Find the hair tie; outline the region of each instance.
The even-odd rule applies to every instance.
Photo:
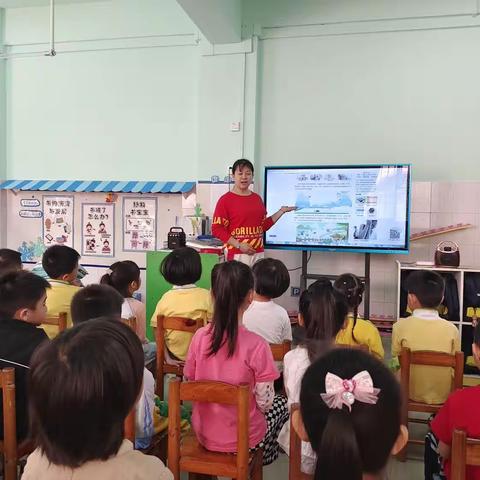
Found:
[[[359,401],[363,403],[372,404],[376,404],[378,400],[378,396],[380,389],[374,387],[372,379],[368,371],[364,370],[355,375],[352,379],[343,379],[329,372],[327,374],[325,380],[325,385],[326,393],[322,393],[321,397],[328,407],[334,409],[342,409],[345,404],[350,411],[355,401]]]

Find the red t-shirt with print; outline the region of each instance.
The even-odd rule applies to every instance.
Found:
[[[452,443],[453,431],[456,429],[461,429],[466,431],[468,437],[476,438],[480,438],[480,415],[477,414],[477,406],[480,405],[480,387],[469,387],[453,392],[433,420],[431,424],[431,429],[438,439],[451,447]],[[480,467],[471,467],[467,466],[466,473],[466,480],[480,480]],[[448,480],[451,478],[451,464],[450,460],[445,460],[445,472]]]
[[[247,243],[258,252],[263,252],[263,232],[269,229],[273,224],[271,217],[266,218],[266,209],[260,196],[254,192],[245,196],[236,194],[232,192],[228,192],[221,197],[217,203],[214,214],[212,226],[212,234],[227,244],[228,239],[232,237],[236,238],[239,242]],[[242,254],[240,250],[230,245],[225,245],[228,251],[226,259],[231,260],[235,254]]]

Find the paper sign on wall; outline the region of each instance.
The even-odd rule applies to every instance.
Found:
[[[99,204],[84,203],[82,206],[82,255],[92,256],[114,257],[114,204],[98,203]]]
[[[65,245],[73,247],[73,213],[74,201],[72,196],[45,195],[43,198],[43,242],[46,247],[57,244]]]
[[[156,246],[156,229],[157,203],[155,198],[146,198],[141,197],[137,198],[124,198],[123,207],[123,249],[127,251],[142,251],[155,250]]]

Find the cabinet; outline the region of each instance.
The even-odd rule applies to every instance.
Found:
[[[446,278],[451,289],[448,295],[452,295],[452,286],[457,292],[458,310],[455,308],[450,311],[445,318],[455,324],[459,330],[461,341],[462,350],[466,357],[472,355],[473,328],[472,325],[472,313],[475,314],[475,309],[470,307],[478,307],[476,312],[480,319],[480,269],[462,268],[453,268],[401,263],[397,261],[397,286],[396,309],[396,317],[401,318],[410,315],[406,310],[406,292],[403,287],[404,282],[410,272],[417,270],[431,270],[437,272]],[[476,368],[466,366],[465,373],[480,373]],[[478,284],[478,288],[474,287]]]

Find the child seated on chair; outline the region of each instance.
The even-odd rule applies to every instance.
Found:
[[[249,446],[251,449],[262,448],[264,465],[268,465],[278,457],[278,432],[288,417],[285,398],[274,394],[273,382],[279,375],[269,346],[263,338],[256,334],[247,330],[242,324],[242,317],[252,300],[253,294],[253,278],[250,268],[237,260],[215,265],[212,274],[212,293],[214,301],[214,310],[212,323],[199,329],[192,339],[184,369],[184,376],[191,381],[211,380],[235,384],[248,383],[250,388]],[[223,452],[237,452],[237,412],[230,406],[198,403],[193,406],[192,423],[199,442],[209,450]]]
[[[399,452],[408,441],[408,432],[405,426],[401,425],[401,394],[400,385],[388,368],[372,355],[357,349],[337,347],[315,361],[306,371],[302,381],[300,397],[300,412],[295,412],[293,419],[293,426],[303,441],[309,441],[317,457],[314,480],[380,480],[385,478],[385,470],[390,456]]]
[[[195,320],[201,319],[206,323],[212,316],[212,305],[210,292],[195,285],[200,279],[202,272],[201,258],[197,251],[189,247],[183,247],[174,250],[163,259],[160,267],[160,271],[166,281],[173,285],[172,290],[167,291],[158,302],[154,313],[151,319],[151,326],[157,328],[157,316],[162,315],[168,317],[183,317]],[[165,333],[165,344],[168,350],[176,359],[185,361],[190,343],[193,335],[187,332],[168,330]]]
[[[26,438],[28,433],[27,390],[27,375],[32,354],[41,343],[49,339],[42,329],[37,327],[45,320],[47,310],[45,305],[46,291],[51,287],[46,280],[26,271],[12,271],[0,277],[0,368],[15,368],[16,425],[18,441]],[[3,439],[3,401],[0,395],[0,439]]]
[[[47,296],[47,305],[48,315],[56,316],[62,312],[67,312],[67,328],[72,325],[70,307],[73,296],[81,289],[74,284],[77,280],[77,274],[80,255],[74,249],[64,245],[53,245],[44,252],[42,259],[42,265],[48,276],[48,280],[51,286]],[[58,333],[58,327],[51,325],[47,325],[42,327],[51,339],[55,337]]]
[[[475,413],[476,406],[480,404],[480,386],[476,386],[457,390],[450,394],[446,402],[432,421],[430,426],[433,434],[436,438],[432,438],[427,435],[426,444],[425,461],[427,465],[427,458],[433,458],[428,450],[432,445],[436,445],[438,440],[438,453],[443,459],[443,466],[447,479],[451,478],[451,449],[453,432],[456,428],[465,430],[468,437],[476,438],[480,438],[480,420]],[[474,338],[472,348],[473,357],[477,366],[480,367],[480,325],[477,324],[474,331]],[[471,480],[480,480],[480,467],[467,466],[466,471],[466,479]],[[433,451],[433,456],[437,453]]]
[[[122,306],[124,299],[114,288],[107,285],[92,284],[85,287],[78,292],[72,299],[71,311],[74,326],[88,321],[106,317],[114,318],[120,321],[121,317]],[[152,373],[144,367],[143,374],[143,388],[136,407],[136,427],[135,444],[136,448],[147,448],[150,444],[155,431],[155,393],[155,382]]]
[[[78,480],[116,480],[136,478],[140,480],[173,480],[172,474],[158,458],[135,451],[130,441],[124,439],[124,421],[140,395],[144,371],[143,351],[139,339],[131,329],[114,318],[83,323],[63,332],[52,341],[39,348],[32,360],[30,375],[30,407],[34,440],[38,448],[29,456],[23,476],[23,480],[63,480],[74,478]]]
[[[21,270],[23,266],[22,264],[20,252],[6,248],[2,248],[0,251],[0,276],[11,271]]]
[[[109,285],[114,288],[121,294],[124,299],[122,307],[122,318],[126,318],[135,317],[137,334],[142,342],[146,364],[155,359],[156,343],[148,341],[146,337],[146,311],[145,304],[138,300],[133,298],[133,294],[139,289],[141,284],[140,273],[140,269],[136,263],[129,260],[117,262],[110,266],[110,272],[102,276],[100,283]]]
[[[453,354],[460,349],[459,331],[454,324],[439,317],[437,309],[443,299],[445,284],[444,279],[436,272],[424,270],[410,272],[406,280],[406,288],[408,292],[408,305],[413,313],[410,317],[398,320],[393,326],[392,335],[392,357],[399,356],[402,347],[409,347],[412,351],[425,350]],[[410,386],[410,400],[432,404],[441,404],[446,400],[451,390],[452,376],[451,369],[446,368],[415,365],[411,367]]]
[[[383,360],[384,356],[384,350],[379,332],[375,325],[369,321],[358,317],[358,308],[362,302],[364,290],[364,285],[360,278],[350,272],[339,276],[334,283],[334,288],[340,292],[346,297],[349,308],[348,321],[346,327],[340,330],[336,337],[335,343],[343,345],[348,345],[352,346],[359,345],[364,345],[368,347],[369,351],[378,357]]]
[[[268,343],[277,344],[292,340],[292,331],[289,317],[287,311],[282,307],[274,302],[273,299],[281,296],[288,288],[290,284],[290,277],[286,266],[279,260],[271,258],[266,258],[258,261],[253,265],[252,270],[255,288],[252,302],[243,317],[243,324],[249,330],[263,337]]]
[[[304,327],[305,335],[303,342],[285,355],[283,372],[285,388],[288,399],[288,408],[299,401],[301,383],[304,373],[311,363],[333,346],[336,335],[346,324],[348,312],[348,306],[344,295],[334,289],[329,279],[323,278],[310,285],[308,289],[302,292],[299,302],[299,310],[298,319],[300,326]],[[309,443],[302,442],[302,471],[307,474],[312,474],[314,470],[316,457]],[[289,421],[283,427],[278,440],[280,445],[287,454],[289,453],[290,429]]]

